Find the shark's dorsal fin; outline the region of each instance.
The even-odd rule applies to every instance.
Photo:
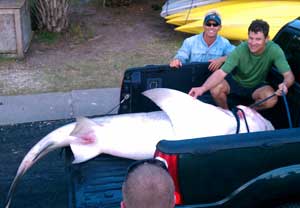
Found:
[[[223,122],[225,125],[217,125],[219,129],[217,130],[220,132],[229,133],[227,132],[232,131],[226,123],[234,121],[234,119],[229,111],[224,110],[218,107],[208,104],[202,102],[197,99],[195,99],[187,94],[176,90],[164,88],[155,88],[143,92],[143,96],[144,95],[150,99],[164,111],[168,116],[172,123],[173,127],[175,131],[178,136],[189,136],[193,137],[195,131],[195,135],[199,135],[199,130],[204,129],[205,134],[207,134],[202,136],[216,135],[215,126],[216,122]],[[191,131],[191,134],[187,133]]]
[[[83,117],[80,117],[76,119],[76,125],[74,129],[71,133],[70,136],[78,137],[80,142],[70,144],[70,146],[74,156],[74,160],[73,163],[78,163],[86,161],[97,156],[101,152],[101,148],[98,146],[99,142],[95,134],[95,129],[94,127],[98,126],[98,124],[91,120],[87,118]]]
[[[98,124],[95,123],[95,122],[85,117],[80,117],[76,118],[76,123],[75,127],[71,133],[69,134],[72,136],[76,136],[87,133],[90,131],[90,130],[91,129],[86,127],[90,127]]]

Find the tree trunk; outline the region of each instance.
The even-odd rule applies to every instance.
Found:
[[[60,32],[64,30],[68,27],[69,21],[69,8],[70,0],[35,0],[35,4],[33,8],[35,14],[35,18],[37,22],[37,26],[40,30],[45,29],[50,32]]]

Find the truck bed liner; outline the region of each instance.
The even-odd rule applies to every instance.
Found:
[[[73,158],[69,148],[68,148],[66,152],[67,172],[69,174],[68,178],[69,194],[69,208],[119,208],[122,197],[121,189],[127,169],[129,165],[134,160],[119,158],[104,154],[93,159],[85,163],[79,164],[71,164]]]

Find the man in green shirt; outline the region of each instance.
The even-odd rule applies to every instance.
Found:
[[[282,92],[287,93],[289,88],[294,82],[294,76],[282,50],[277,44],[268,40],[269,27],[268,23],[262,20],[253,20],[248,29],[248,41],[240,44],[228,57],[224,65],[220,69],[215,71],[206,81],[202,86],[198,87],[192,88],[189,93],[192,97],[196,98],[209,90],[217,105],[228,110],[227,95],[230,93],[243,97],[251,97],[255,102],[271,96],[275,92],[277,96],[274,96],[255,108],[258,109],[264,109],[273,107],[277,103],[278,97],[282,95]],[[273,65],[274,65],[283,76],[283,82],[278,85],[278,89],[276,91],[266,82],[266,78]]]

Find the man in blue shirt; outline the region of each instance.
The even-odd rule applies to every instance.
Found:
[[[210,62],[209,67],[208,67],[210,71],[214,71],[220,68],[226,59],[227,55],[233,51],[235,47],[228,40],[223,37],[219,36],[218,33],[221,28],[221,18],[219,14],[215,11],[211,11],[205,15],[203,25],[204,32],[186,39],[174,58],[170,63],[170,67],[178,68],[187,63],[198,62]]]

